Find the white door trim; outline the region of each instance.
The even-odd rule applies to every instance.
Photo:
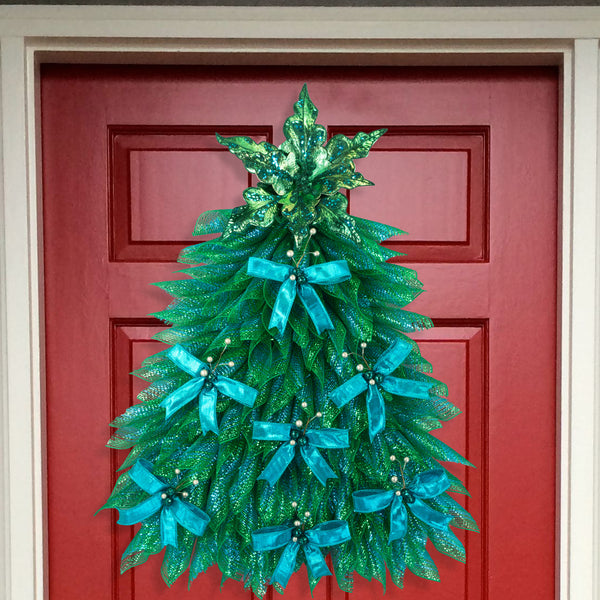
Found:
[[[558,64],[562,66],[562,192],[559,311],[559,473],[559,600],[595,600],[600,592],[599,511],[600,485],[598,453],[600,446],[598,307],[600,303],[598,212],[598,145],[600,8],[341,8],[60,7],[13,6],[0,8],[1,203],[0,280],[0,422],[1,481],[0,506],[0,566],[6,600],[43,600],[47,593],[44,544],[43,304],[39,178],[37,78],[39,61],[116,62],[285,62],[345,64]]]

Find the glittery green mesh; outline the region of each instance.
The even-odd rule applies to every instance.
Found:
[[[367,341],[366,358],[372,362],[398,337],[408,340],[414,348],[394,376],[430,382],[431,365],[420,356],[419,347],[404,334],[433,326],[430,319],[404,309],[423,291],[415,271],[385,261],[399,254],[380,246],[380,242],[401,232],[396,228],[347,215],[347,199],[337,190],[372,184],[355,171],[353,159],[363,158],[383,131],[358,134],[353,140],[337,135],[327,143],[325,129],[315,123],[317,111],[304,88],[284,129],[287,140],[280,148],[245,138],[219,138],[261,182],[243,193],[247,204],[231,210],[210,210],[199,217],[194,234],[221,234],[216,239],[183,249],[179,261],[192,266],[184,270],[185,279],[155,284],[173,296],[172,304],[155,315],[171,326],[154,337],[169,345],[180,344],[201,359],[221,351],[226,337],[232,340],[224,357],[238,365],[229,376],[260,391],[252,409],[220,395],[217,405],[220,434],[201,435],[197,403],[191,402],[167,419],[159,402],[190,378],[161,352],[147,359],[135,374],[149,383],[134,405],[111,424],[117,429],[107,446],[131,451],[120,468],[125,470],[142,457],[152,462],[155,475],[168,477],[179,467],[190,486],[190,501],[211,516],[205,535],[198,538],[179,526],[178,547],[165,547],[161,573],[169,585],[187,570],[190,583],[215,562],[223,574],[263,597],[281,551],[254,552],[250,534],[260,528],[289,522],[294,516],[293,501],[311,514],[310,525],[333,519],[347,520],[353,540],[324,550],[330,553],[335,577],[341,590],[352,591],[354,573],[386,583],[386,567],[393,583],[401,588],[406,570],[426,579],[439,580],[437,568],[425,548],[428,537],[437,551],[464,562],[464,550],[452,532],[435,530],[409,514],[408,534],[403,540],[388,543],[389,513],[358,514],[353,511],[352,492],[360,489],[389,487],[390,453],[409,457],[413,474],[439,466],[437,460],[469,465],[467,460],[429,433],[458,414],[458,409],[445,399],[446,385],[437,381],[428,400],[397,398],[385,392],[387,428],[370,443],[364,394],[339,409],[326,395],[356,373],[352,361],[342,359],[342,351],[358,352],[360,342]],[[280,283],[247,276],[248,259],[256,256],[289,265],[288,249],[304,247],[308,239],[311,251],[321,253],[311,263],[346,259],[353,279],[340,284],[318,286],[318,292],[335,327],[319,336],[301,303],[295,301],[283,336],[279,338],[267,328]],[[349,429],[350,449],[320,452],[338,475],[322,487],[303,461],[296,459],[273,488],[257,478],[279,444],[252,440],[252,424],[258,420],[286,423],[314,415],[321,410],[323,426]],[[142,524],[123,556],[122,571],[143,563],[151,555],[162,551],[157,513]],[[131,508],[148,496],[123,472],[104,508]],[[474,519],[446,493],[425,502],[436,510],[453,516],[451,526],[476,531]],[[452,492],[467,493],[461,482],[448,472]],[[308,228],[315,227],[318,233],[309,239]],[[309,574],[311,589],[317,583]]]

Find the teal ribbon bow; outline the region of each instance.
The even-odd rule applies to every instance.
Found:
[[[276,327],[282,336],[297,294],[315,326],[318,334],[328,329],[335,329],[322,301],[311,284],[328,285],[340,283],[351,278],[351,273],[345,260],[332,261],[305,267],[297,267],[293,265],[285,265],[264,259],[251,257],[249,261],[247,271],[248,275],[283,282],[278,292],[268,328]]]
[[[365,489],[353,493],[354,508],[355,512],[364,513],[381,511],[391,505],[389,542],[396,540],[403,539],[407,532],[408,522],[407,508],[416,517],[428,525],[439,530],[447,531],[449,524],[453,517],[439,512],[430,508],[421,500],[435,497],[446,491],[451,486],[446,473],[443,469],[435,469],[418,474],[408,486],[398,490],[381,490]]]
[[[143,490],[152,495],[137,506],[127,509],[119,509],[119,517],[118,524],[125,525],[132,525],[143,521],[160,510],[160,537],[162,546],[170,545],[177,548],[177,523],[195,535],[203,536],[210,518],[206,513],[189,502],[182,499],[179,492],[175,488],[159,479],[151,472],[152,464],[144,459],[139,459],[129,471],[130,478]]]
[[[357,374],[331,392],[329,396],[338,407],[342,407],[362,392],[367,391],[367,408],[370,440],[373,441],[374,437],[385,428],[385,404],[378,386],[393,394],[418,399],[428,399],[429,391],[434,385],[433,383],[397,378],[389,375],[409,356],[412,348],[411,344],[399,338],[380,356],[373,368]]]
[[[258,478],[267,480],[270,487],[274,485],[295,457],[296,448],[300,448],[300,453],[305,462],[322,484],[326,486],[327,478],[338,478],[316,448],[333,449],[349,448],[348,431],[334,428],[322,429],[310,429],[305,432],[294,425],[256,421],[253,426],[253,439],[269,441],[288,441],[280,447]]]
[[[255,551],[270,551],[286,546],[271,577],[271,584],[278,583],[285,588],[295,567],[297,555],[301,547],[304,552],[307,565],[313,577],[318,578],[331,574],[319,547],[332,546],[351,540],[351,537],[347,522],[342,520],[333,520],[321,523],[310,529],[304,530],[300,527],[284,526],[277,526],[264,528],[252,533],[253,545]]]
[[[192,375],[192,379],[170,394],[159,404],[166,408],[166,418],[199,396],[199,413],[201,426],[203,434],[212,431],[218,435],[219,430],[216,409],[218,391],[244,405],[250,407],[254,406],[258,391],[242,383],[216,373],[215,369],[211,370],[208,364],[204,363],[178,344],[169,349],[166,354],[180,369]]]

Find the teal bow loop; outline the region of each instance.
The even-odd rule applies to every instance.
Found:
[[[172,486],[158,478],[151,472],[152,464],[143,459],[139,459],[129,471],[130,478],[144,491],[152,495],[136,506],[128,509],[119,509],[119,519],[117,523],[123,525],[133,525],[143,521],[160,511],[159,523],[160,527],[160,537],[162,546],[170,545],[177,548],[177,523],[198,537],[203,535],[210,520],[209,516],[203,511],[189,502],[182,500]]]
[[[325,429],[311,429],[304,431],[290,424],[273,423],[258,421],[253,424],[253,439],[265,441],[280,441],[287,442],[280,446],[257,479],[265,479],[272,488],[295,457],[296,449],[299,448],[302,458],[321,483],[325,486],[328,478],[337,478],[337,476],[317,449],[340,449],[349,447],[349,439],[347,430],[331,428]]]
[[[410,484],[401,490],[381,490],[365,489],[353,493],[353,497],[355,512],[366,513],[382,511],[391,505],[389,542],[404,538],[407,532],[408,524],[408,517],[407,508],[416,517],[431,527],[443,531],[448,531],[448,526],[453,517],[439,512],[430,508],[422,499],[434,498],[447,490],[450,486],[450,482],[445,471],[441,469],[434,469],[429,471],[418,474]]]
[[[216,409],[218,391],[244,405],[250,407],[254,406],[258,391],[242,383],[221,375],[210,369],[209,365],[198,359],[180,345],[175,345],[166,352],[167,356],[182,370],[194,377],[163,399],[160,405],[166,408],[166,419],[181,408],[199,396],[199,414],[203,435],[210,431],[218,434],[219,430]],[[203,370],[206,374],[202,375]]]
[[[389,375],[405,361],[412,349],[411,343],[398,339],[380,356],[373,368],[357,374],[331,392],[329,396],[338,407],[343,407],[351,400],[363,392],[367,392],[366,400],[370,440],[372,441],[377,434],[384,430],[386,421],[385,412],[385,403],[380,391],[380,387],[392,394],[419,399],[427,399],[429,395],[429,390],[433,387],[433,383],[397,378]]]
[[[333,546],[350,540],[351,537],[347,522],[342,520],[333,520],[324,522],[304,531],[300,536],[294,536],[294,528],[290,526],[283,526],[267,527],[252,533],[253,547],[255,551],[268,551],[285,547],[271,578],[271,583],[278,583],[285,588],[295,567],[298,552],[302,547],[307,565],[313,577],[318,578],[331,574],[319,547]]]
[[[273,280],[282,283],[277,295],[268,328],[276,327],[283,336],[295,298],[299,297],[315,326],[318,334],[328,329],[335,329],[324,305],[312,285],[331,285],[343,282],[351,278],[351,274],[347,262],[343,260],[332,261],[305,267],[297,267],[293,265],[286,265],[265,259],[251,257],[248,263],[247,273],[252,276]]]

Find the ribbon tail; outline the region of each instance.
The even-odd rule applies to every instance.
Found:
[[[299,544],[296,542],[290,542],[285,548],[271,577],[271,584],[278,583],[285,588],[288,583],[296,563],[296,559],[299,549]]]
[[[447,490],[451,484],[446,471],[439,468],[420,473],[415,477],[409,487],[411,492],[417,497],[422,498],[432,498],[441,494]]]
[[[314,324],[318,334],[320,334],[325,330],[335,329],[334,326],[330,318],[322,301],[314,289],[310,284],[304,284],[299,287],[298,293],[301,300],[310,317]]]
[[[349,434],[347,430],[332,428],[325,429],[312,429],[307,432],[307,437],[311,445],[320,448],[336,449],[347,448],[349,447]]]
[[[326,485],[328,478],[337,478],[337,476],[316,448],[308,445],[301,448],[301,454],[304,460],[314,474],[323,485]]]
[[[204,436],[208,431],[212,431],[217,435],[219,431],[217,421],[216,407],[217,399],[217,389],[213,387],[209,390],[203,389],[200,395],[199,410],[199,414],[202,431]]]
[[[431,508],[418,498],[415,498],[414,502],[410,503],[409,507],[411,511],[415,516],[428,525],[436,529],[443,531],[447,531],[449,523],[453,518],[452,516],[437,511]]]
[[[430,398],[429,391],[434,386],[434,383],[424,382],[399,378],[388,376],[386,376],[381,385],[387,391],[395,395],[419,399],[426,399]]]
[[[167,486],[151,472],[152,468],[152,464],[148,461],[144,459],[139,459],[128,472],[130,477],[141,489],[150,494],[154,494],[162,490]]]
[[[248,275],[256,277],[264,278],[276,281],[283,281],[292,271],[293,267],[290,265],[286,265],[265,259],[253,257],[251,257],[248,262],[247,271]]]
[[[160,406],[165,407],[166,411],[165,418],[169,418],[174,413],[198,396],[202,389],[204,384],[204,378],[201,377],[193,379],[184,384],[161,401]]]
[[[245,406],[252,407],[258,394],[258,391],[245,384],[220,375],[215,382],[215,387],[224,395],[237,401]]]
[[[266,480],[271,487],[275,484],[289,465],[294,457],[295,451],[295,446],[292,446],[288,443],[281,445],[266,467],[257,478]]]
[[[172,509],[175,518],[179,524],[198,537],[203,535],[210,520],[210,517],[203,511],[189,502],[184,502],[178,498],[175,498]]]
[[[329,396],[334,403],[340,408],[347,404],[352,399],[362,392],[367,390],[368,385],[364,378],[361,374],[357,374],[331,392]]]
[[[164,506],[160,516],[160,537],[162,546],[170,545],[171,546],[177,547],[177,522],[173,512],[169,506]]]
[[[123,525],[132,525],[141,522],[160,510],[162,503],[160,493],[156,493],[145,500],[133,508],[125,509],[119,509],[119,519],[116,523]]]
[[[306,543],[303,548],[307,565],[310,570],[313,577],[318,578],[323,576],[332,575],[319,548],[315,545],[311,543]]]
[[[382,490],[364,489],[352,493],[355,512],[364,513],[374,512],[383,510],[389,506],[394,497],[394,492],[391,490]]]
[[[371,442],[377,434],[384,430],[385,426],[385,407],[383,399],[377,385],[369,385],[368,387],[366,400],[369,426],[369,434]]]
[[[312,265],[304,268],[303,271],[309,283],[313,283],[323,285],[327,285],[338,284],[351,278],[351,274],[346,260],[338,260]]]
[[[396,540],[400,540],[404,538],[407,532],[408,524],[408,514],[402,498],[398,496],[393,497],[390,518],[390,525],[389,542]]]
[[[202,369],[208,368],[206,364],[193,355],[182,346],[179,343],[167,350],[166,354],[171,361],[182,370],[186,372],[194,377],[198,377]]]
[[[310,543],[316,546],[330,546],[351,540],[351,536],[347,522],[343,520],[332,520],[321,523],[306,531],[306,535]]]
[[[281,335],[284,333],[288,320],[297,292],[297,281],[289,279],[284,280],[278,292],[269,324],[269,329],[276,327]]]

